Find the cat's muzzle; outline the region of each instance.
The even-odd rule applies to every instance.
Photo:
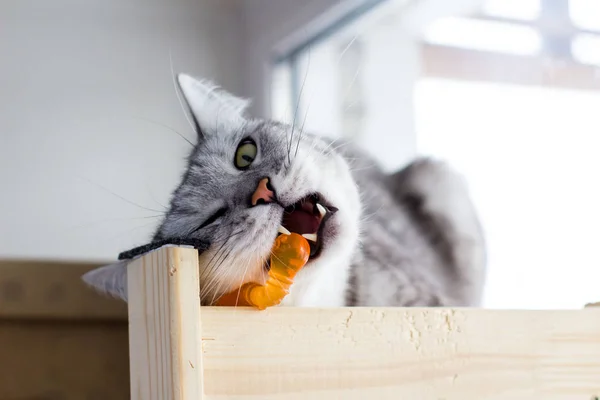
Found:
[[[321,237],[327,221],[338,209],[332,206],[318,193],[313,193],[286,207],[285,206],[281,226],[279,232],[282,234],[293,232],[300,234],[309,241],[311,251],[310,254],[311,259],[319,256],[322,246],[322,242]]]

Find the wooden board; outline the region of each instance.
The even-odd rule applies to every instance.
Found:
[[[56,262],[9,260],[1,260],[0,265],[0,318],[23,319],[117,320],[122,321],[127,321],[127,306],[125,302],[102,295],[90,288],[82,281],[81,276],[90,270],[100,266],[96,264]]]
[[[428,399],[465,400],[502,399],[587,400],[600,395],[600,310],[590,309],[578,311],[509,311],[429,309],[273,309],[262,312],[242,309],[202,308],[202,341],[204,372],[204,389],[207,399]]]
[[[549,400],[589,400],[600,395],[600,309],[595,307],[569,311],[500,311],[473,309],[411,308],[277,308],[261,311],[246,308],[204,307],[198,311],[198,264],[196,251],[187,249],[162,248],[129,265],[130,325],[132,399],[235,400],[365,399],[466,400],[540,399]]]
[[[150,253],[128,265],[128,292],[129,304],[131,383],[131,398],[142,400],[164,400],[201,399],[202,371],[200,352],[200,306],[197,251],[193,249],[175,248],[164,248]]]
[[[100,265],[86,263],[13,260],[1,260],[0,265],[0,400],[86,400],[105,399],[124,400],[129,398],[129,373],[127,307],[126,303],[100,295],[85,285],[81,278],[84,273]]]
[[[89,322],[67,321],[60,322],[50,321],[32,321],[0,320],[0,400],[128,400],[129,394],[128,331],[126,322]]]

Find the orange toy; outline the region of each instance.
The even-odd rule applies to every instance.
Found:
[[[297,272],[307,263],[310,255],[310,247],[307,240],[299,234],[293,233],[288,235],[282,234],[276,238],[272,251],[269,274],[268,278],[265,285],[250,282],[242,285],[240,289],[229,293],[221,297],[215,305],[219,306],[251,306],[262,310],[272,306],[278,305],[289,292],[289,289]]]

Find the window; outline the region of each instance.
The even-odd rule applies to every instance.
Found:
[[[449,17],[435,22],[428,27],[425,33],[424,40],[432,44],[461,47],[465,48],[525,55],[537,54],[541,49],[542,42],[540,34],[533,28],[519,24],[463,18],[457,18]]]
[[[280,59],[288,66],[289,103],[295,105],[302,122],[310,130],[340,137],[349,137],[377,158],[386,171],[396,170],[417,155],[429,154],[448,160],[466,176],[488,237],[489,269],[484,306],[495,308],[580,308],[587,302],[598,301],[597,283],[600,279],[600,256],[596,254],[596,228],[600,223],[600,189],[596,189],[600,167],[600,118],[596,108],[600,101],[600,9],[598,0],[543,1],[539,0],[484,0],[480,7],[464,7],[465,1],[444,0],[444,13],[420,6],[426,2],[387,0],[307,46],[297,48],[291,56]]]
[[[496,17],[517,20],[531,21],[539,18],[541,9],[541,0],[488,0],[483,3],[482,10],[484,14]]]
[[[596,107],[600,102],[600,92],[584,91],[484,82],[470,82],[431,78],[420,80],[415,89],[418,153],[435,155],[448,160],[465,174],[472,191],[472,195],[482,217],[488,241],[489,261],[488,285],[485,294],[485,306],[492,308],[578,308],[598,297],[597,284],[600,280],[600,255],[597,250],[597,227],[600,223],[600,188],[593,182],[598,182],[600,138],[600,118]]]
[[[596,0],[569,0],[569,15],[574,25],[579,29],[595,31],[600,31],[600,3]]]
[[[600,35],[595,35],[582,33],[575,36],[571,44],[571,51],[574,59],[578,62],[585,64],[600,66]]]

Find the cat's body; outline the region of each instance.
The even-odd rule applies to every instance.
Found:
[[[153,238],[184,237],[204,239],[213,244],[200,257],[201,302],[206,305],[212,304],[218,297],[250,280],[261,282],[267,278],[265,264],[276,236],[287,229],[311,237],[311,259],[299,273],[282,306],[471,306],[479,304],[485,276],[485,256],[483,235],[465,185],[459,176],[442,163],[425,159],[417,160],[395,174],[385,175],[372,159],[348,143],[328,140],[302,132],[298,127],[270,121],[252,119],[244,115],[245,102],[209,84],[181,75],[179,81],[199,131],[198,144],[189,158],[189,165],[180,185],[173,195],[169,211]],[[86,281],[99,289],[126,298],[124,266],[120,264],[95,271],[86,276]]]
[[[482,230],[462,177],[442,162],[429,159],[418,159],[394,174],[384,174],[379,168],[368,165],[369,160],[364,155],[360,157],[362,166],[357,166],[353,175],[358,184],[363,200],[363,215],[361,225],[361,245],[353,263],[353,273],[348,302],[352,305],[387,306],[474,306],[480,303],[485,276],[485,245]],[[352,157],[358,158],[354,150]]]

